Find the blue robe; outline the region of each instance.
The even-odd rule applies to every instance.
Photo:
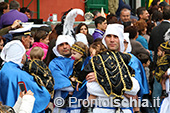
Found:
[[[56,58],[55,58],[51,61],[49,65],[49,69],[50,69],[55,81],[54,91],[55,90],[59,90],[63,88],[71,86],[71,83],[69,79],[69,76],[72,75],[73,70],[73,66],[74,60],[72,60],[69,58],[58,57]],[[80,90],[78,91],[74,90],[74,92],[72,96],[72,97],[76,97],[78,99],[85,99],[86,97],[87,92],[86,89],[86,80],[84,80],[83,83],[82,87],[78,89]],[[68,94],[68,91],[61,91],[61,96],[62,98],[66,98]],[[69,107],[71,108],[66,108],[67,112],[69,112],[73,110],[74,112],[74,109],[80,109],[80,107],[74,108],[76,107]],[[88,63],[88,59],[89,57],[85,60],[85,64],[83,64],[82,68],[84,68],[84,66]],[[75,105],[78,103],[75,103],[71,105]],[[74,101],[74,100],[75,99],[71,100]]]
[[[138,80],[140,86],[140,90],[138,94],[139,97],[141,97],[145,94],[149,94],[149,88],[146,76],[145,71],[142,64],[139,60],[140,59],[137,59],[132,53],[131,55],[132,57],[128,65],[132,67],[135,71],[135,79]]]
[[[73,70],[73,66],[74,60],[69,59],[71,58],[60,57],[56,57],[58,58],[54,58],[49,64],[49,68],[55,81],[54,90],[59,90],[63,88],[71,86],[71,81],[70,83],[69,76],[72,74]],[[68,94],[68,91],[61,91],[61,96],[62,98],[66,98]]]
[[[42,86],[38,86],[38,84],[34,81],[34,77],[30,75],[26,72],[20,69],[19,65],[12,62],[7,62],[9,63],[5,63],[0,72],[0,102],[1,100],[3,104],[6,105],[13,107],[15,103],[16,102],[20,92],[20,88],[19,87],[18,82],[22,81],[25,83],[27,91],[30,90],[34,93],[35,100],[34,107],[32,113],[37,113],[44,112],[44,110],[47,106],[50,100],[50,95],[46,88]]]
[[[51,62],[50,61],[49,68],[54,78],[55,82],[54,90],[58,90],[63,88],[71,86],[71,83],[69,79],[69,76],[72,75],[73,70],[73,66],[74,60],[71,60],[70,58],[56,57],[58,58],[54,58]],[[84,98],[86,95],[85,96],[86,88],[86,80],[85,82],[84,80],[83,85],[80,89],[79,87],[79,91],[76,91],[75,89],[73,96],[74,97],[80,98]],[[69,92],[63,91],[61,92],[62,94],[62,98],[66,98],[68,94],[68,93]],[[88,62],[90,58],[89,56],[85,61],[85,64],[83,64],[82,69],[84,68],[84,67]]]
[[[50,62],[49,67],[50,70],[53,76],[55,81],[54,90],[58,90],[63,88],[71,86],[71,81],[70,83],[69,76],[72,74],[73,70],[73,66],[74,60],[72,60],[69,58],[57,57],[59,58],[55,58]]]

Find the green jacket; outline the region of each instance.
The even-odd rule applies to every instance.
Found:
[[[0,36],[7,34],[9,30],[10,31],[11,30],[11,26],[10,26],[0,29]]]

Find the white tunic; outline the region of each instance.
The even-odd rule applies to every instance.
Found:
[[[104,100],[110,99],[112,97],[107,97],[102,89],[97,82],[89,82],[91,83],[87,83],[87,91],[91,94],[97,96],[98,96],[97,99]],[[111,107],[113,108],[104,107],[100,108],[102,106],[96,107],[96,104],[94,110],[93,108],[93,113],[115,113],[115,108]],[[136,95],[140,88],[138,81],[133,77],[132,76],[133,87],[131,91],[125,91],[126,94],[135,95]],[[124,95],[125,102],[124,100],[125,103],[123,103],[123,106],[127,106],[128,108],[129,109],[126,109],[122,107],[121,107],[124,113],[132,113],[132,111],[130,110],[128,106],[130,106],[128,102],[128,97],[127,99]],[[107,103],[105,100],[102,104],[102,105],[106,105]]]

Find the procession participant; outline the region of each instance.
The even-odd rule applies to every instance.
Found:
[[[4,46],[1,53],[1,57],[5,62],[0,72],[0,91],[1,89],[0,96],[0,100],[4,105],[13,106],[14,106],[15,102],[16,102],[20,92],[20,89],[18,83],[21,82],[25,83],[25,91],[28,90],[32,90],[30,91],[34,92],[35,102],[34,107],[32,112],[35,113],[43,112],[44,110],[47,106],[50,100],[50,95],[46,88],[42,86],[40,86],[35,82],[34,77],[30,75],[26,72],[21,69],[26,60],[26,56],[25,52],[26,52],[25,48],[21,42],[22,41],[16,40],[9,42]]]
[[[120,102],[123,98],[127,100],[128,100],[129,95],[131,95],[135,96],[139,90],[140,89],[138,81],[133,77],[133,69],[128,66],[129,60],[130,62],[131,56],[128,54],[124,54],[118,51],[122,51],[124,50],[123,41],[124,41],[123,34],[123,25],[117,24],[109,24],[107,28],[103,40],[102,38],[102,42],[108,50],[101,53],[93,57],[92,58],[87,66],[85,66],[84,70],[81,72],[82,76],[88,76],[85,78],[88,78],[89,74],[94,74],[97,82],[93,82],[87,83],[87,91],[91,94],[98,96],[97,98],[109,99],[109,97],[113,97],[113,99],[120,99]],[[115,112],[117,108],[113,107],[112,108],[104,107],[96,107],[96,105],[93,111],[94,113],[98,113],[100,109],[100,113],[111,112]],[[117,107],[125,113],[133,112],[132,108],[128,107],[122,108],[122,106]],[[128,102],[127,105],[129,104]]]

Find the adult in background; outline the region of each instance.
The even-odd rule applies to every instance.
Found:
[[[9,8],[9,4],[5,2],[0,2],[0,19],[2,15],[10,11]]]
[[[154,22],[155,26],[159,25],[163,20],[163,16],[162,12],[158,11],[154,11],[151,17],[151,20]]]
[[[138,21],[133,25],[137,27],[139,34],[136,40],[136,41],[140,42],[145,49],[148,49],[148,44],[147,40],[143,37],[146,33],[147,29],[147,24],[144,20],[140,20]]]
[[[113,14],[117,15],[119,17],[120,16],[120,12],[122,8],[125,3],[124,4],[123,0],[108,0],[108,8],[110,13]]]
[[[20,26],[21,28],[20,22],[22,21],[18,20],[15,20],[12,25],[4,28],[0,29],[0,36],[2,36],[8,33],[10,30],[19,28]]]
[[[93,34],[92,35],[94,39],[94,40],[98,38],[103,38],[103,36],[107,26],[107,23],[106,18],[105,18],[101,16],[99,18],[98,16],[95,20],[95,23],[96,29],[95,29]]]
[[[27,90],[32,90],[30,91],[34,92],[35,102],[34,106],[33,111],[32,113],[38,113],[44,111],[45,108],[47,107],[50,100],[50,95],[46,88],[42,86],[40,86],[35,82],[34,77],[30,75],[26,72],[21,69],[26,60],[26,56],[25,52],[26,52],[25,48],[22,43],[18,40],[14,40],[6,44],[3,49],[1,53],[1,57],[5,62],[0,72],[0,91],[1,89],[0,96],[0,102],[1,100],[4,105],[12,106],[10,107],[14,106],[15,102],[16,102],[20,92],[20,88],[19,87],[18,82],[24,82]]]
[[[26,54],[28,55],[28,58],[30,58],[29,53],[30,55],[30,51],[33,49],[31,48],[37,47],[41,47],[43,49],[44,53],[43,59],[45,59],[45,58],[47,54],[49,41],[49,31],[50,31],[48,27],[44,26],[43,26],[39,28],[36,32],[34,36],[34,42],[32,46],[27,52]]]
[[[30,9],[26,7],[22,7],[20,10],[20,12],[21,12],[27,15],[28,19],[31,19],[31,13]]]
[[[140,19],[143,19],[145,21],[149,20],[149,16],[150,16],[148,12],[145,7],[141,7],[137,8],[137,15],[140,21]]]
[[[127,26],[129,27],[125,28],[125,32],[129,33],[130,42],[132,47],[132,49],[131,53],[136,56],[140,53],[143,53],[149,55],[149,51],[143,47],[141,43],[137,41],[136,40],[138,36],[138,32],[137,27],[133,26]]]
[[[168,5],[168,3],[164,1],[160,3],[159,6],[158,11],[163,12],[163,8]]]
[[[53,30],[52,31],[50,35],[49,36],[49,42],[50,40],[49,45],[46,58],[44,60],[45,64],[46,62],[47,67],[51,61],[52,60],[56,57],[57,57],[52,50],[55,45],[55,43],[59,35],[62,35],[63,29],[63,24],[61,23],[62,24],[57,24]],[[61,17],[64,19],[63,17],[65,16]]]
[[[150,15],[155,11],[158,10],[159,4],[160,4],[160,0],[153,0],[150,7],[149,7],[148,11]]]
[[[27,22],[28,21],[28,17],[24,14],[20,12],[19,11],[20,5],[17,1],[13,0],[12,2],[11,0],[9,7],[10,5],[10,11],[9,12],[2,15],[0,21],[0,29],[7,26],[11,25],[16,19],[21,20],[23,22]]]
[[[119,19],[119,23],[123,24],[125,28],[126,27],[129,26],[134,23],[138,20],[138,17],[137,17],[133,15],[132,14],[131,7],[129,6],[130,5],[124,4],[121,9],[120,13],[120,17],[118,17]]]
[[[31,36],[32,38],[31,32],[23,32],[16,35],[15,33],[16,36],[14,36],[13,40],[20,40],[24,46],[27,52],[30,48],[31,42]]]
[[[143,20],[142,19],[140,20],[135,23],[134,22],[134,26],[136,26],[138,30],[139,34],[137,39],[135,40],[139,42],[140,42],[145,49],[149,50],[150,54],[150,57],[153,62],[153,55],[151,49],[150,51],[148,47],[148,43],[147,40],[142,36],[146,35],[147,29],[147,23]]]
[[[131,11],[129,9],[125,8],[123,8],[120,13],[120,22],[122,23],[126,22],[130,22],[131,21],[130,17]]]
[[[92,13],[94,17],[93,18],[94,21],[97,17],[102,16],[100,12],[96,10],[97,11],[95,11]]]
[[[51,61],[52,60],[56,57],[57,57],[52,50],[55,45],[55,43],[59,35],[62,35],[63,29],[63,25],[61,24],[57,24],[53,30],[52,31],[50,35],[49,36],[49,42],[50,40],[49,45],[46,58],[45,57],[44,62],[46,63],[47,67]]]
[[[110,14],[108,15],[107,16],[107,26],[109,24],[118,23],[118,19],[117,19],[116,15]]]
[[[164,19],[159,25],[154,28],[153,29],[151,32],[151,34],[149,42],[149,49],[154,51],[154,64],[156,67],[157,55],[157,49],[160,44],[164,42],[164,36],[166,32],[170,27],[170,6],[168,5],[169,6],[165,6],[165,8],[163,10],[163,19]]]
[[[134,16],[131,15],[131,10],[126,7],[125,7],[121,9],[120,14],[119,23],[123,24],[125,28],[128,26],[134,25],[132,24],[134,23],[138,20],[134,19]],[[131,18],[132,16],[132,20]]]
[[[82,33],[85,35],[86,35],[89,45],[91,45],[92,44],[94,40],[92,36],[89,34],[88,27],[85,23],[81,23],[77,26],[75,34]]]

